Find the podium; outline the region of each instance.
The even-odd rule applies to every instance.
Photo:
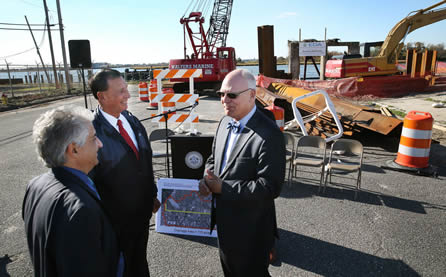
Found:
[[[171,136],[170,135],[171,145],[173,178],[196,179],[202,179],[206,162],[212,151],[212,145],[214,137],[205,135],[197,136],[177,135]]]

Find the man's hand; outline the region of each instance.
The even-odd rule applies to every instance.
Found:
[[[203,179],[201,179],[199,183],[199,194],[203,196],[208,196],[211,192],[207,185],[206,184],[205,180]]]
[[[155,214],[159,209],[161,204],[159,200],[155,197],[154,198],[153,204],[154,202],[153,207],[153,211],[151,211]]]
[[[205,183],[211,192],[220,194],[221,192],[222,184],[222,180],[217,176],[210,170],[206,170],[207,175],[204,177]]]

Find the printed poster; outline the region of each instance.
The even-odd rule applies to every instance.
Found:
[[[155,229],[157,232],[164,233],[212,237],[217,237],[216,227],[211,235],[209,228],[210,226],[212,195],[205,197],[199,195],[198,190],[199,181],[191,179],[161,178],[157,182],[158,192],[158,198],[161,202],[161,206],[159,210],[156,214],[156,222]]]

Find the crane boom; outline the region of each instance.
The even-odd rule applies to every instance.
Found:
[[[406,35],[421,27],[440,21],[446,18],[446,8],[434,10],[432,9],[445,3],[446,1],[442,1],[427,8],[417,11],[412,15],[410,15],[403,19],[394,26],[387,36],[381,48],[381,50],[378,56],[381,57],[387,57],[389,63],[394,60],[394,56],[396,55],[395,50],[397,49],[400,42]]]
[[[236,68],[236,56],[234,47],[226,47],[226,43],[233,2],[233,0],[214,0],[212,13],[210,19],[209,29],[205,32],[203,27],[205,20],[201,8],[207,9],[211,7],[212,1],[201,1],[191,0],[190,7],[193,2],[197,4],[187,17],[187,10],[179,22],[183,25],[184,39],[184,59],[173,59],[169,61],[169,69],[202,69],[202,77],[196,80],[195,88],[200,91],[211,90],[215,91],[219,89],[222,81],[227,74]],[[172,78],[171,81],[175,92],[185,92],[189,87],[189,78]],[[187,55],[186,50],[187,38],[191,43],[193,54]]]
[[[211,48],[218,47],[226,47],[226,41],[228,33],[231,14],[233,2],[233,0],[215,0],[212,14],[210,18],[209,27],[207,34],[207,40]]]

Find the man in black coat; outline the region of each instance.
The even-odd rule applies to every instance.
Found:
[[[101,141],[96,137],[94,128],[91,123],[93,116],[91,112],[80,107],[72,108],[63,107],[46,112],[34,123],[33,136],[40,157],[51,170],[33,179],[27,187],[23,205],[23,216],[29,249],[36,276],[122,276],[122,267],[118,268],[118,261],[119,253],[116,235],[103,207],[93,182],[88,178],[87,173],[98,163],[97,152],[102,145]]]
[[[98,188],[100,195],[118,234],[119,244],[124,253],[125,267],[125,276],[150,276],[146,257],[149,232],[149,224],[152,214],[158,210],[160,204],[156,197],[157,189],[154,180],[152,164],[152,152],[146,131],[144,127],[137,118],[127,111],[127,101],[130,97],[127,85],[117,70],[105,69],[93,75],[89,82],[93,94],[100,104],[95,113],[95,118],[93,122],[98,137],[104,143],[98,154],[99,163],[90,174]]]
[[[216,132],[212,152],[206,164],[205,178],[200,181],[199,188],[201,194],[206,195],[212,192],[213,196],[213,208],[211,218],[211,230],[217,223],[220,258],[225,276],[268,276],[269,254],[274,242],[274,236],[277,231],[274,200],[279,196],[285,175],[285,147],[283,135],[275,123],[255,107],[256,84],[254,76],[245,70],[234,70],[225,77],[219,92],[226,116],[222,118]]]

